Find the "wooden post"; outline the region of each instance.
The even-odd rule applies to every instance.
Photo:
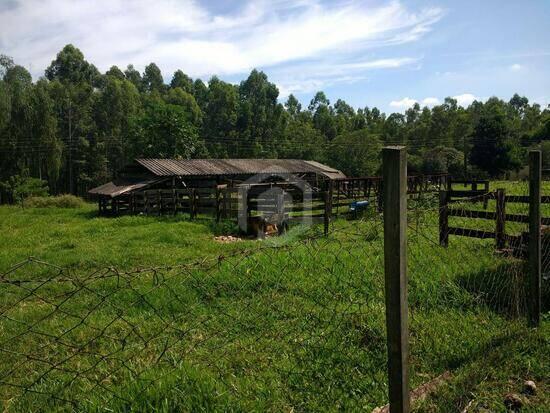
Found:
[[[220,222],[221,214],[221,202],[220,191],[217,187],[216,190],[215,194],[216,212],[216,222]]]
[[[330,207],[329,192],[328,190],[324,192],[324,235],[327,236],[329,231],[330,215]]]
[[[190,219],[194,219],[195,211],[195,190],[194,188],[190,188],[188,193],[189,201],[189,207]]]
[[[238,188],[238,222],[240,229],[245,233],[248,229],[248,188],[244,185],[240,185]]]
[[[378,182],[377,202],[378,213],[382,213],[384,208],[384,199],[383,195],[384,191],[384,183],[383,179]]]
[[[158,190],[157,191],[157,198],[158,204],[157,202],[158,215],[160,216],[162,213],[163,206],[162,199],[162,194],[160,189]]]
[[[505,208],[505,189],[499,188],[496,192],[496,221],[495,236],[496,246],[497,250],[502,250],[505,246],[505,217],[506,213]]]
[[[448,247],[449,232],[448,217],[448,204],[450,192],[444,189],[439,192],[439,240],[440,246]]]
[[[406,237],[407,217],[407,173],[406,148],[401,146],[383,148],[383,189],[384,211],[384,253],[387,341],[388,353],[389,395],[390,413],[408,413],[410,409],[408,369],[408,320],[407,297],[407,241]]]
[[[176,184],[175,177],[173,177],[172,180],[172,194],[173,210],[173,214],[176,215],[177,211],[177,203]]]
[[[528,275],[527,301],[528,313],[528,326],[537,328],[540,324],[541,300],[541,217],[540,209],[541,199],[541,151],[537,150],[529,151],[529,225],[528,264],[529,268]]]
[[[339,213],[340,195],[340,189],[341,181],[337,181],[337,200],[336,215],[340,214]]]

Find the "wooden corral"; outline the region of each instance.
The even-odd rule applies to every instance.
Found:
[[[342,213],[348,213],[351,202],[359,200],[371,200],[378,206],[378,210],[382,212],[382,187],[383,181],[381,176],[370,176],[368,177],[336,178],[331,181],[331,187],[328,189],[330,193],[331,205],[333,215],[339,215]],[[412,197],[421,195],[427,193],[436,193],[449,187],[449,176],[446,174],[433,174],[431,175],[412,175],[407,177],[407,194]]]
[[[293,221],[324,222],[327,233],[330,217],[344,213],[348,215],[352,201],[367,201],[382,212],[381,189],[383,184],[381,176],[347,178],[339,171],[316,162],[292,160],[195,160],[138,159],[121,171],[117,179],[90,191],[91,196],[97,197],[100,215],[142,214],[146,215],[187,214],[193,219],[199,215],[212,217],[216,219],[237,219],[240,225],[247,222],[251,216],[263,216],[266,223],[284,226]],[[411,197],[444,189],[448,184],[448,176],[443,174],[409,176],[407,180],[407,192]]]
[[[119,177],[113,181],[89,191],[90,195],[97,199],[100,215],[118,215],[124,213],[162,214],[183,212],[191,215],[204,214],[232,217],[236,211],[235,207],[238,197],[238,187],[256,188],[250,195],[259,190],[266,191],[272,186],[289,188],[296,187],[300,193],[307,192],[312,193],[321,191],[331,179],[346,177],[341,172],[317,162],[298,160],[236,159],[219,160],[215,159],[174,160],[169,159],[136,159],[134,163],[128,165],[119,173]],[[254,199],[246,203],[254,206]],[[293,199],[299,196],[293,194]]]
[[[506,204],[515,203],[530,204],[530,197],[526,195],[507,195],[504,189],[490,190],[488,181],[470,180],[472,181],[460,180],[452,183],[464,184],[467,189],[459,190],[448,189],[440,191],[439,216],[439,231],[440,245],[447,247],[450,235],[495,240],[495,249],[500,250],[507,249],[516,256],[524,256],[528,239],[528,233],[512,234],[506,232],[506,222],[529,223],[529,216],[525,214],[511,214],[506,212]],[[489,220],[494,221],[494,231],[488,231],[476,229],[449,226],[449,217],[456,217]],[[550,236],[550,217],[541,217],[541,232],[544,237]],[[482,203],[484,210],[471,209],[464,207],[452,207],[458,203],[466,203],[474,205]],[[487,211],[487,204],[489,200],[495,200],[495,211]],[[550,204],[550,196],[541,196],[541,204]]]

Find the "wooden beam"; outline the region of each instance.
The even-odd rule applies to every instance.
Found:
[[[505,247],[505,230],[506,214],[505,189],[499,188],[496,192],[496,206],[495,235],[496,247],[499,251]]]
[[[448,219],[450,210],[448,206],[449,200],[449,195],[450,191],[442,190],[439,194],[439,242],[440,246],[447,247],[448,245],[449,232]]]
[[[527,290],[528,324],[531,327],[538,327],[540,324],[541,300],[541,217],[540,209],[541,201],[541,169],[542,171],[541,150],[529,151],[529,216],[530,220],[529,225],[528,264],[528,286]]]
[[[453,235],[469,237],[484,239],[491,239],[496,237],[496,234],[494,232],[464,228],[448,227],[448,234]]]
[[[406,148],[402,146],[396,147],[387,147],[383,149],[383,161],[384,243],[385,283],[387,336],[390,413],[406,413],[410,411],[408,351],[408,343],[409,337],[408,328],[407,289],[407,241],[406,237],[407,217],[407,172]]]

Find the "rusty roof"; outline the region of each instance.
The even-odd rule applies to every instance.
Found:
[[[159,178],[149,179],[140,179],[124,178],[120,178],[113,181],[92,189],[88,191],[89,194],[94,195],[110,196],[112,198],[137,189],[141,189],[159,181]]]
[[[147,159],[136,159],[135,162],[142,166],[152,173],[157,176],[192,176],[239,175],[262,174],[293,174],[312,173],[321,174],[330,178],[344,177],[345,175],[338,170],[314,161],[310,161],[290,159],[184,159],[180,160],[174,159]]]

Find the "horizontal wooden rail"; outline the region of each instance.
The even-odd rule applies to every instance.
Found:
[[[496,220],[496,212],[495,212],[471,210],[452,208],[448,208],[448,216],[453,216],[467,218],[474,218],[485,219]]]
[[[453,235],[485,239],[495,238],[496,234],[494,232],[479,230],[462,228],[452,227],[448,227],[448,234]]]
[[[517,203],[524,203],[529,204],[529,196],[517,195],[507,195],[505,198],[506,202]],[[541,196],[541,203],[550,203],[550,196],[546,195],[548,196]]]
[[[482,190],[450,190],[450,197],[470,198],[486,196],[490,196],[494,194],[491,192],[486,191]]]

